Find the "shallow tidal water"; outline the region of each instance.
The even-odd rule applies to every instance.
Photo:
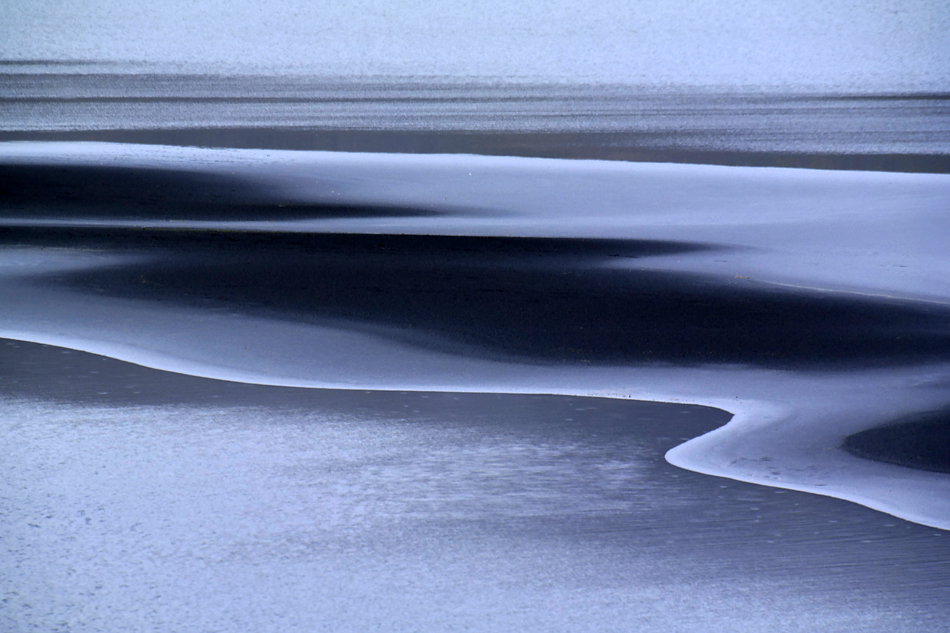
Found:
[[[561,396],[343,391],[262,387],[176,375],[60,348],[8,341],[3,347],[2,434],[4,441],[2,494],[2,626],[7,630],[138,631],[347,630],[551,630],[795,631],[817,626],[826,631],[940,631],[949,616],[950,542],[944,532],[916,525],[843,501],[684,472],[662,460],[666,449],[726,422],[730,414],[706,407]]]

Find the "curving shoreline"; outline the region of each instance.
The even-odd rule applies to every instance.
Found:
[[[199,149],[80,143],[8,143],[0,147],[9,174],[32,174],[6,197],[0,240],[7,248],[0,258],[0,333],[7,337],[72,347],[165,370],[252,383],[313,387],[601,395],[710,404],[739,414],[736,423],[670,451],[669,458],[680,466],[731,478],[839,496],[933,526],[950,526],[950,508],[927,500],[943,498],[944,480],[890,473],[883,464],[858,477],[839,475],[866,468],[838,448],[850,434],[950,401],[942,382],[950,339],[950,266],[942,251],[943,201],[950,198],[950,177],[930,174],[882,174],[459,156],[422,156]],[[894,476],[914,494],[881,483]],[[222,220],[221,212],[234,206],[241,214]]]
[[[748,630],[794,631],[810,621],[833,619],[840,630],[887,625],[891,631],[939,631],[947,615],[946,584],[950,543],[944,533],[835,499],[702,475],[674,467],[662,459],[663,450],[729,421],[729,413],[707,407],[602,398],[520,394],[303,389],[236,383],[165,372],[60,347],[0,340],[0,417],[8,476],[0,485],[8,508],[4,528],[11,544],[0,552],[3,588],[44,602],[43,614],[23,606],[24,616],[41,623],[78,613],[105,630],[100,610],[125,623],[135,611],[133,601],[158,611],[165,627],[291,613],[311,624],[336,620],[362,626],[382,617],[397,627],[427,618],[480,625],[486,602],[519,613],[528,629],[556,626],[542,597],[553,592],[570,597],[572,612],[587,619],[635,625],[644,617],[700,630],[711,620],[734,625],[734,608],[742,607]],[[405,606],[406,592],[429,596],[423,612]],[[268,577],[267,592],[247,579]]]
[[[458,156],[423,156],[215,150],[99,144],[0,144],[0,162],[25,175],[0,214],[0,408],[10,548],[0,549],[0,588],[45,605],[43,614],[22,603],[17,616],[35,625],[81,616],[103,631],[133,620],[145,604],[168,629],[295,617],[308,628],[343,622],[352,628],[415,628],[421,621],[486,629],[486,612],[505,611],[499,621],[522,630],[556,630],[565,623],[548,606],[551,594],[587,623],[687,630],[735,629],[737,611],[748,631],[843,630],[941,631],[948,619],[950,476],[854,456],[841,448],[850,436],[950,404],[950,264],[945,253],[950,177]],[[407,594],[425,609],[406,609]]]

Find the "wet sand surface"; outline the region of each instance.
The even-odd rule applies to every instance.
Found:
[[[177,375],[54,346],[5,341],[0,346],[5,471],[4,569],[7,626],[113,631],[160,625],[187,631],[262,626],[265,631],[364,626],[466,625],[478,630],[637,630],[653,625],[681,630],[797,630],[820,621],[826,631],[940,631],[949,615],[950,543],[945,534],[838,500],[699,475],[671,467],[661,457],[668,448],[729,421],[728,412],[696,406],[553,396],[312,390],[256,386]]]

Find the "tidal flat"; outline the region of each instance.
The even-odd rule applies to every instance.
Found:
[[[0,157],[0,379],[5,469],[4,627],[87,631],[162,630],[472,629],[477,630],[942,630],[948,616],[950,479],[940,470],[849,449],[848,440],[883,428],[938,450],[946,425],[932,416],[950,404],[950,276],[944,95],[644,95],[631,88],[594,88],[370,85],[292,80],[90,73],[86,76],[5,74]]]

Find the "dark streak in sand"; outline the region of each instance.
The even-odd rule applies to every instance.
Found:
[[[50,274],[35,281],[110,296],[129,297],[359,329],[383,326],[385,335],[442,351],[536,363],[673,364],[687,366],[734,363],[786,369],[839,369],[937,362],[950,357],[950,311],[938,306],[767,288],[716,276],[604,266],[611,261],[713,249],[709,244],[621,240],[190,231],[43,227],[0,229],[0,244],[50,245],[105,249],[145,255],[144,261],[93,270]]]
[[[222,174],[213,174],[182,170],[121,167],[36,165],[0,165],[0,213],[7,217],[72,219],[87,218],[226,220],[269,220],[302,218],[428,216],[440,215],[436,210],[381,205],[356,207],[349,205],[318,204],[296,200],[264,184]]]
[[[887,425],[865,430],[847,437],[843,444],[843,448],[856,456],[912,468],[950,474],[950,408],[915,415]]]

